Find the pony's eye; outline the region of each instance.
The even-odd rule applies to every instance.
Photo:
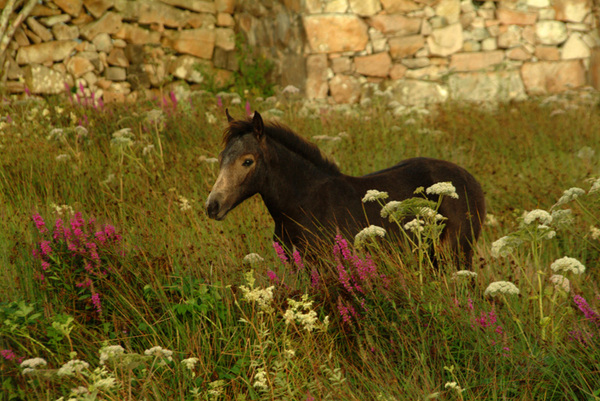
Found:
[[[242,165],[246,167],[252,166],[251,165],[255,162],[251,159],[248,159],[244,160],[244,161]]]

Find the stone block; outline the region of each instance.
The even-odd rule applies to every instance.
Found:
[[[326,54],[315,54],[307,56],[306,61],[306,72],[307,76],[306,81],[306,97],[309,99],[321,99],[326,98],[329,90],[327,72],[328,66]]]
[[[359,56],[355,57],[354,61],[357,73],[363,75],[374,77],[379,77],[383,78],[388,76],[392,64],[390,55],[386,52],[385,52],[364,56]]]
[[[66,68],[68,72],[72,74],[76,78],[78,78],[89,72],[94,71],[94,66],[92,62],[88,58],[79,56],[72,56],[66,63]]]
[[[61,9],[65,12],[74,17],[80,16],[82,10],[83,4],[83,0],[53,0],[54,4],[55,4]]]
[[[105,78],[111,81],[125,81],[127,77],[126,69],[121,67],[108,67],[105,71]]]
[[[393,37],[389,39],[390,54],[393,59],[403,58],[407,57],[412,56],[419,50],[423,48],[425,44],[425,41],[422,35],[408,35],[410,36]]]
[[[107,33],[110,35],[115,34],[121,30],[123,25],[121,15],[110,11],[105,14],[99,19],[93,22],[89,23],[85,25],[80,28],[80,34],[86,39],[92,41],[99,33]]]
[[[58,94],[65,91],[65,76],[58,71],[38,64],[30,64],[23,68],[25,83],[28,89],[35,94]]]
[[[579,33],[573,32],[569,37],[562,47],[561,52],[561,59],[565,60],[576,59],[582,59],[589,58],[591,53],[590,49],[584,41]]]
[[[544,20],[536,23],[536,36],[539,43],[546,45],[558,45],[564,42],[568,38],[568,34],[566,26],[563,22],[551,20]]]
[[[123,23],[120,30],[112,35],[113,37],[118,39],[122,39],[129,43],[134,44],[156,44],[160,43],[161,33],[154,31],[150,31],[147,29],[131,24]]]
[[[591,53],[589,67],[589,84],[597,90],[600,90],[600,47],[592,49]]]
[[[450,97],[455,100],[478,102],[496,101],[507,102],[513,100],[522,100],[526,99],[525,87],[517,69],[510,71],[488,72],[475,73],[477,72],[458,73],[450,75],[448,79],[448,85],[450,92]]]
[[[430,53],[433,55],[448,56],[459,51],[463,46],[463,36],[462,27],[459,22],[445,27],[433,30],[432,34],[426,39],[429,46]]]
[[[369,39],[367,31],[367,25],[359,18],[353,15],[310,15],[303,17],[305,33],[312,52],[317,53],[333,53],[349,51],[361,51],[365,49]]]
[[[473,52],[467,53],[457,53],[452,55],[450,65],[450,69],[457,71],[475,71],[489,68],[500,63],[504,60],[504,52],[498,50],[496,51]]]
[[[113,48],[108,55],[106,60],[109,65],[120,67],[129,67],[129,61],[125,55],[125,51],[121,48]]]
[[[339,104],[353,104],[359,102],[361,91],[361,87],[359,81],[356,77],[348,75],[340,75],[335,76],[330,80],[329,85],[331,95],[335,102]]]
[[[76,40],[79,36],[79,29],[77,26],[67,25],[63,23],[57,23],[52,28],[52,32],[54,36],[57,40]]]
[[[212,59],[214,49],[215,45],[216,35],[214,30],[202,29],[189,29],[191,30],[171,31],[166,31],[162,42],[163,46],[169,47],[179,52],[192,55],[206,59]]]
[[[593,0],[552,0],[552,6],[556,12],[556,16],[555,18],[561,21],[576,22],[582,22],[587,15],[591,13]]]
[[[42,39],[42,41],[47,42],[53,40],[54,38],[51,32],[33,17],[30,17],[26,19],[27,24],[32,31]]]
[[[555,61],[560,60],[560,52],[558,48],[554,46],[536,46],[534,55],[540,60],[545,61]]]
[[[414,105],[421,106],[431,104],[443,103],[448,99],[449,95],[448,88],[444,85],[434,82],[430,82],[418,80],[406,79],[399,79],[392,82],[390,86],[393,97],[391,98],[403,105]]]
[[[398,14],[379,14],[368,19],[369,25],[386,34],[393,34],[397,36],[405,36],[419,33],[421,28],[422,20],[421,18],[413,18]]]
[[[215,28],[215,46],[220,48],[226,51],[231,51],[235,49],[235,34],[233,29],[229,28]]]
[[[521,73],[527,92],[531,95],[537,95],[551,93],[556,93],[571,89],[578,88],[586,84],[585,68],[580,60],[553,61],[525,62],[521,68]]]
[[[353,13],[363,17],[370,16],[378,13],[381,9],[381,4],[379,0],[349,0],[350,7]]]
[[[114,0],[83,0],[83,4],[87,11],[96,18],[100,18],[107,10],[114,6]]]
[[[537,20],[537,12],[530,12],[518,11],[506,8],[501,8],[496,11],[496,18],[504,25],[533,25]]]
[[[77,41],[58,41],[47,42],[18,48],[16,60],[19,65],[28,64],[42,64],[50,62],[61,61],[70,55],[77,45]]]

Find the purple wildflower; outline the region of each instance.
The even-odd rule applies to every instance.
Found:
[[[246,115],[249,117],[252,113],[251,112],[251,106],[249,100],[247,100],[245,106]]]
[[[4,350],[0,350],[0,356],[1,356],[5,359],[10,361],[11,360],[16,359],[16,355],[14,352],[14,351],[7,349],[2,349]]]
[[[343,285],[346,290],[350,292],[353,292],[353,290],[351,282],[351,277],[350,275],[344,266],[341,263],[337,265],[338,275],[339,280]]]
[[[37,229],[40,234],[44,234],[48,232],[48,230],[46,227],[44,220],[39,213],[34,213],[32,217]]]
[[[280,280],[278,276],[274,271],[270,270],[268,270],[267,273],[267,275],[270,281],[275,284],[279,284],[280,282]]]
[[[303,270],[305,266],[304,266],[300,253],[296,250],[294,250],[292,256],[294,260],[294,262],[298,270]]]
[[[600,315],[590,307],[586,300],[580,295],[575,295],[573,298],[575,303],[580,311],[584,314],[585,318],[599,327],[600,327]]]
[[[217,97],[217,106],[220,108],[224,107],[223,106],[222,100],[221,96],[217,96],[216,99]]]
[[[275,250],[277,255],[283,264],[286,264],[288,261],[285,250],[283,248],[277,241],[273,242],[273,247]]]
[[[340,302],[339,301],[337,306],[339,312],[342,319],[343,323],[349,323],[356,314],[356,313],[352,305],[346,306],[344,305]]]
[[[177,110],[177,106],[178,102],[176,97],[174,91],[170,91],[170,99],[172,103],[174,111],[176,108]]]
[[[29,88],[26,85],[24,89],[27,96],[31,96],[31,92]]]
[[[93,294],[91,298],[92,303],[96,309],[99,314],[103,311],[102,310],[100,298],[100,294],[96,292],[96,293]]]
[[[43,256],[47,256],[51,254],[52,252],[52,250],[50,246],[50,241],[45,240],[41,240],[39,244],[40,245],[41,253]]]
[[[311,284],[312,288],[317,289],[319,288],[320,281],[320,277],[318,272],[317,270],[313,268],[311,274]]]

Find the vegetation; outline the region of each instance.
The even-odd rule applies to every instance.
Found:
[[[221,223],[207,219],[202,206],[216,177],[225,106],[235,116],[245,116],[245,105],[229,105],[216,98],[103,106],[80,98],[67,102],[58,98],[4,100],[0,109],[0,359],[3,400],[139,400],[259,400],[423,400],[427,399],[594,400],[600,399],[600,291],[598,287],[600,251],[600,117],[598,101],[585,93],[485,108],[479,105],[450,104],[395,116],[377,99],[370,107],[347,111],[323,107],[316,112],[299,102],[283,102],[282,121],[306,137],[313,138],[349,175],[365,174],[417,155],[447,159],[465,167],[481,181],[487,196],[489,219],[477,247],[473,272],[458,272],[455,266],[432,267],[419,244],[435,241],[436,229],[423,230],[423,242],[406,243],[401,250],[374,228],[355,239],[332,238],[322,249],[322,263],[315,267],[295,256],[290,260],[271,242],[272,222],[258,196],[243,203]],[[275,106],[245,98],[261,112]]]

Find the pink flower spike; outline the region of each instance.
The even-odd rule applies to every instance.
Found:
[[[270,281],[275,284],[279,284],[280,282],[280,280],[278,276],[274,271],[270,270],[268,270],[267,273],[267,275]]]
[[[32,217],[33,220],[39,233],[42,234],[47,233],[48,231],[45,225],[45,223],[43,219],[39,213],[35,213]]]
[[[292,255],[295,264],[298,270],[303,270],[305,266],[304,266],[300,253],[297,251],[299,250],[294,250],[294,251]]]
[[[101,313],[102,311],[100,297],[99,293],[94,293],[91,298],[92,303],[96,309],[98,313]]]
[[[246,114],[249,118],[250,117],[252,113],[251,112],[251,106],[249,101],[248,99],[245,105]]]
[[[177,106],[178,102],[176,97],[174,91],[170,91],[170,97],[173,107],[173,109],[177,109]]]
[[[27,96],[31,96],[31,92],[29,88],[26,85],[24,89]]]
[[[13,120],[10,115],[7,115],[6,119],[7,123],[12,123],[13,121]]]
[[[288,259],[284,250],[282,246],[277,242],[273,242],[273,246],[275,250],[277,255],[283,264],[286,264],[288,261]]]
[[[217,96],[216,99],[217,97],[217,106],[220,108],[224,107],[223,106],[222,100],[221,96]]]

